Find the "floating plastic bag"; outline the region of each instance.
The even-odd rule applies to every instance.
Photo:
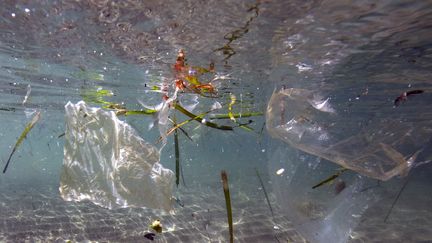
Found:
[[[293,224],[297,231],[311,243],[320,242],[342,243],[346,242],[362,218],[362,214],[379,199],[380,188],[370,178],[349,173],[342,175],[333,182],[312,190],[313,185],[332,175],[337,167],[328,162],[322,161],[315,157],[273,141],[269,155],[269,173],[277,203]],[[343,183],[343,187],[339,187],[339,183]],[[283,168],[282,173],[276,173]]]
[[[390,106],[381,106],[380,110],[366,109],[360,110],[350,109],[344,104],[336,104],[345,107],[339,111],[332,106],[330,98],[324,98],[310,90],[290,88],[274,92],[268,104],[266,116],[266,126],[269,133],[272,137],[277,138],[294,147],[313,155],[323,158],[366,176],[385,181],[397,175],[406,175],[416,161],[419,154],[424,155],[426,145],[430,143],[432,122],[428,120],[414,120],[411,114],[404,115]]]
[[[164,168],[159,162],[160,156],[158,149],[141,138],[130,125],[118,119],[113,111],[105,111],[99,108],[88,107],[85,102],[81,101],[76,104],[68,102],[65,107],[66,115],[66,126],[63,167],[60,182],[60,194],[64,200],[71,201],[89,200],[96,204],[110,209],[121,207],[145,207],[170,211],[174,178],[173,171]]]

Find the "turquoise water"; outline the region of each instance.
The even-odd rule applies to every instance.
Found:
[[[155,232],[155,242],[229,242],[229,234],[220,172],[227,171],[230,188],[235,242],[428,242],[432,240],[431,221],[431,156],[430,137],[432,132],[431,93],[431,32],[432,7],[429,1],[360,1],[352,4],[340,1],[67,1],[38,0],[34,1],[3,1],[0,10],[0,165],[5,164],[19,136],[37,112],[41,112],[41,118],[14,153],[7,171],[0,176],[0,240],[7,242],[59,241],[146,242],[145,233]],[[65,104],[84,100],[93,108],[116,104],[131,110],[143,109],[142,103],[153,108],[162,102],[162,87],[167,87],[169,97],[174,97],[174,80],[183,75],[173,69],[180,49],[184,49],[188,65],[209,69],[211,62],[216,69],[199,77],[202,83],[211,83],[214,92],[198,88],[185,89],[177,94],[179,103],[197,115],[208,111],[219,102],[222,108],[211,112],[204,117],[208,121],[234,128],[228,131],[216,129],[194,120],[183,126],[185,132],[179,131],[180,169],[179,186],[173,185],[173,203],[171,212],[145,207],[104,208],[89,201],[65,201],[59,190],[64,161],[65,127]],[[176,172],[175,149],[173,135],[168,136],[166,145],[157,142],[161,133],[155,124],[156,115],[118,116],[133,128],[140,137],[160,150],[160,162],[166,168]],[[377,178],[379,169],[394,166],[394,161],[408,166],[393,176]],[[290,89],[301,91],[302,95],[283,98],[274,106],[267,107],[272,96]],[[332,183],[312,189],[314,185],[338,171],[341,165],[349,168]],[[177,123],[190,119],[177,110],[169,109],[170,118],[176,117]],[[163,223],[163,233],[157,233],[148,227],[157,218]],[[284,115],[303,126],[287,128]],[[362,168],[361,157],[373,154]],[[276,124],[268,123],[273,111],[276,115]],[[213,114],[224,114],[226,119],[214,119]],[[182,76],[188,87],[194,83]],[[234,118],[229,114],[240,114],[244,117]],[[397,153],[382,144],[390,144]],[[244,116],[257,111],[258,116]],[[342,190],[334,188],[343,182]],[[347,145],[338,147],[338,140]],[[262,186],[268,195],[269,206]],[[262,185],[255,171],[261,175]],[[411,95],[403,92],[418,91]]]

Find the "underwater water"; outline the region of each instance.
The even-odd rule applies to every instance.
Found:
[[[222,170],[227,174],[232,214],[234,242],[432,242],[432,166],[432,80],[432,1],[357,1],[353,3],[337,0],[307,1],[197,1],[31,0],[3,0],[0,8],[0,165],[9,167],[0,177],[0,242],[230,242],[230,237]],[[75,104],[83,100],[89,108],[81,117],[64,108],[67,103]],[[147,163],[152,158],[167,170],[165,175]],[[150,226],[157,218],[162,223],[162,233]]]

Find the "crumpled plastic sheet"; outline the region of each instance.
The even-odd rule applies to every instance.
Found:
[[[357,110],[350,112],[340,112],[331,104],[331,100],[320,95],[312,90],[292,88],[284,88],[273,93],[268,105],[266,115],[266,127],[270,135],[283,141],[293,147],[313,155],[323,158],[366,176],[385,181],[397,175],[405,176],[413,166],[422,164],[430,161],[430,151],[425,148],[431,144],[432,128],[432,122],[428,119],[422,119],[414,121],[411,113],[404,116],[397,110],[385,107],[375,111],[368,111],[371,109]],[[419,162],[418,156],[423,157],[428,152],[427,161]]]
[[[69,201],[76,201],[89,200],[96,204],[109,209],[124,207],[145,207],[169,211],[172,207],[172,193],[174,178],[174,173],[170,170],[163,167],[159,162],[160,157],[159,150],[154,146],[144,141],[130,125],[118,119],[113,111],[106,111],[102,109],[87,106],[85,102],[81,101],[76,104],[68,102],[65,107],[65,116],[66,124],[63,167],[61,173],[59,193],[63,199]]]

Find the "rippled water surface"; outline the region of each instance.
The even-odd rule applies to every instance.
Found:
[[[325,242],[324,238],[316,238],[301,226],[307,223],[290,216],[292,206],[305,215],[313,228],[322,220],[344,225],[345,216],[337,220],[330,217],[338,202],[350,200],[364,191],[353,187],[360,180],[367,185],[377,185],[359,215],[348,215],[356,222],[339,242],[432,242],[432,199],[430,194],[432,150],[431,146],[432,120],[432,1],[356,1],[352,3],[336,0],[308,1],[215,1],[198,1],[78,0],[58,1],[52,0],[14,1],[4,0],[0,7],[0,151],[1,166],[5,164],[20,134],[36,112],[41,111],[41,118],[14,154],[7,172],[0,176],[0,240],[9,242],[36,241],[86,241],[145,242],[151,221],[159,217],[164,227],[163,233],[155,235],[155,242],[228,242],[229,236],[220,171],[228,171],[233,213],[235,242]],[[179,91],[179,101],[189,109],[195,103],[194,114],[206,113],[217,102],[223,107],[215,113],[224,114],[226,119],[212,119],[217,124],[232,127],[234,131],[223,131],[193,121],[185,125],[179,136],[182,179],[174,191],[175,201],[172,212],[142,208],[124,208],[109,210],[86,201],[79,202],[63,201],[58,190],[63,159],[65,103],[84,100],[91,105],[109,110],[114,103],[128,110],[143,110],[142,104],[156,106],[162,102],[163,87],[168,87],[168,96],[174,95],[174,80],[179,78],[174,66],[180,49],[185,52],[187,62],[190,66],[215,69],[200,76],[202,83],[210,83],[215,92]],[[330,102],[340,123],[330,123],[320,129],[331,129],[333,137],[351,136],[361,131],[376,130],[367,142],[382,136],[394,136],[398,144],[410,144],[398,149],[403,153],[391,158],[407,161],[415,155],[415,164],[402,174],[384,182],[359,176],[353,172],[341,176],[344,181],[342,192],[334,193],[334,183],[312,191],[313,183],[332,175],[337,168],[333,163],[292,147],[269,136],[264,124],[267,104],[274,91],[291,88],[307,90]],[[173,135],[169,136],[165,147],[158,140],[160,134],[156,126],[149,130],[155,119],[155,115],[132,115],[120,118],[128,122],[144,139],[161,149],[161,165],[176,171]],[[300,115],[303,120],[314,124],[310,117],[314,113],[308,110]],[[299,195],[286,194],[285,189],[296,186]],[[256,116],[233,118],[232,114],[256,113]],[[310,195],[323,204],[305,202]],[[278,146],[288,150],[276,156]],[[180,114],[176,118],[182,121],[189,119]],[[348,150],[358,153],[354,144]],[[293,111],[294,106],[287,106],[287,112]],[[289,177],[290,171],[300,171]],[[395,201],[395,206],[383,221]],[[419,92],[407,96],[408,91]]]

